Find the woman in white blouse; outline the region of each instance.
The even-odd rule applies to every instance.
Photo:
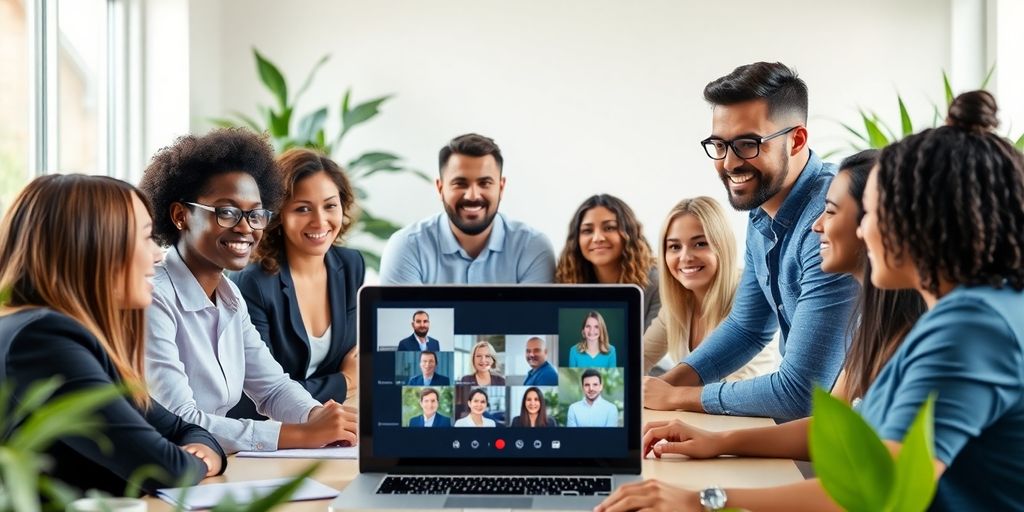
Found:
[[[153,398],[177,415],[210,431],[227,451],[270,451],[282,448],[314,448],[338,441],[356,443],[356,411],[331,401],[321,404],[283,371],[254,328],[243,299],[236,286],[223,276],[224,270],[242,270],[273,213],[269,210],[283,195],[270,144],[259,135],[240,129],[217,130],[201,137],[185,136],[157,153],[145,171],[140,187],[154,204],[154,239],[169,248],[153,279],[154,301],[147,311],[146,376]],[[232,419],[225,414],[238,403],[243,391],[270,420]]]
[[[485,391],[479,388],[473,390],[470,394],[468,403],[469,409],[469,413],[464,417],[456,421],[454,427],[496,427],[496,422],[492,419],[485,417],[484,414],[489,404],[487,395]]]

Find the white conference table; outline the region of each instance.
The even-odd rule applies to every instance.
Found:
[[[683,488],[697,490],[715,485],[726,487],[758,487],[780,485],[800,481],[804,478],[792,460],[784,459],[769,459],[724,457],[706,460],[691,460],[684,457],[666,457],[660,460],[650,458],[643,461],[642,474],[645,479],[655,478]],[[241,458],[231,456],[225,475],[206,479],[200,485],[208,483],[233,482],[289,477],[296,475],[317,461],[306,459],[275,459]],[[721,431],[774,425],[774,420],[764,418],[718,416],[678,411],[672,412],[644,410],[644,421],[679,419],[704,430]],[[323,460],[314,478],[331,487],[341,490],[358,475],[358,464],[355,459]],[[285,503],[277,509],[286,512],[325,512],[331,500]],[[174,510],[165,502],[151,497],[146,499],[149,512],[161,512]]]

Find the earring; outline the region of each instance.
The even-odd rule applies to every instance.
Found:
[[[179,223],[176,225],[179,230],[183,229],[182,228],[182,225],[183,224]]]

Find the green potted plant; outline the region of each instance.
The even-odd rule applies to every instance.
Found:
[[[215,125],[223,127],[244,126],[261,133],[267,132],[278,152],[294,147],[305,147],[319,150],[329,155],[337,154],[346,135],[354,128],[376,117],[380,112],[381,105],[393,97],[387,94],[355,105],[350,87],[342,95],[338,112],[340,124],[337,134],[328,137],[325,124],[330,114],[329,106],[322,106],[295,121],[295,111],[298,101],[309,87],[316,73],[330,59],[327,54],[318,61],[295,93],[290,95],[287,81],[276,65],[254,48],[253,55],[261,82],[274,98],[273,106],[257,105],[258,116],[254,117],[235,111],[227,117],[210,119]],[[403,174],[415,176],[429,183],[431,179],[422,172],[405,166],[400,156],[389,151],[374,150],[362,153],[348,160],[344,166],[352,182],[358,199],[365,204],[368,194],[361,182],[379,173]],[[373,215],[364,205],[351,234],[364,233],[385,242],[400,226],[387,219]],[[380,255],[375,251],[367,248],[358,248],[363,254],[369,267],[379,270]]]
[[[813,467],[822,485],[833,500],[846,510],[857,512],[914,512],[927,510],[937,488],[934,470],[933,415],[935,396],[933,395],[923,404],[905,437],[898,455],[894,458],[870,425],[846,404],[820,388],[814,391],[812,416],[809,433],[809,447]]]

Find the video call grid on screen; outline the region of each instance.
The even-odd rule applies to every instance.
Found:
[[[373,363],[372,449],[375,456],[398,458],[493,458],[516,459],[551,458],[614,458],[627,456],[628,448],[624,414],[627,372],[627,302],[572,301],[530,302],[521,301],[451,302],[428,301],[413,303],[384,302],[371,313],[373,332],[367,339],[377,340]],[[576,350],[587,327],[608,341],[607,350],[591,357]],[[537,352],[545,352],[548,365],[528,382],[529,371],[538,365]],[[475,375],[489,367],[490,383],[477,382]]]

